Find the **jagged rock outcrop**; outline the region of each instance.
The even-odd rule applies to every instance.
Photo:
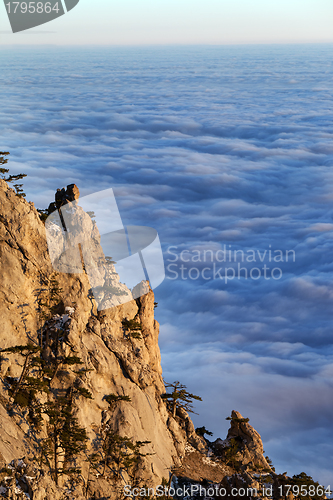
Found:
[[[184,431],[185,435],[190,446],[191,446],[196,450],[203,454],[206,454],[208,450],[208,446],[206,441],[204,437],[200,436],[196,433],[195,428],[192,421],[187,413],[182,407],[177,409],[177,414],[180,418],[179,422],[181,426]]]
[[[69,274],[76,274],[83,273],[87,275],[98,310],[108,309],[132,300],[138,295],[134,291],[134,296],[125,284],[121,283],[113,262],[110,257],[104,255],[100,242],[100,235],[96,223],[79,205],[75,200],[72,202],[68,200],[61,208],[61,211],[55,211],[48,218],[45,224],[49,253],[53,267],[59,272]],[[150,290],[146,285],[145,294]]]
[[[55,194],[55,202],[50,203],[47,211],[50,214],[69,202],[72,202],[79,199],[80,194],[79,189],[75,184],[71,184],[67,186],[67,189],[63,188],[62,189],[58,188]]]
[[[0,313],[2,320],[2,328],[0,332],[0,349],[26,344],[42,345],[42,358],[50,361],[54,355],[54,343],[56,338],[57,354],[62,359],[73,356],[80,358],[86,371],[79,376],[75,367],[62,366],[50,383],[51,391],[59,393],[74,382],[92,394],[92,399],[80,398],[77,404],[78,423],[86,429],[89,440],[88,449],[92,449],[100,437],[102,427],[110,424],[115,432],[138,441],[149,441],[142,450],[149,454],[140,460],[137,473],[143,482],[150,484],[160,484],[162,477],[168,478],[170,469],[184,453],[187,436],[178,416],[176,421],[170,416],[161,397],[165,390],[163,383],[158,342],[159,326],[154,317],[154,296],[152,291],[137,299],[98,312],[95,301],[90,294],[92,285],[86,272],[67,274],[53,271],[45,236],[45,229],[33,204],[17,197],[4,181],[0,181],[0,275],[3,283],[0,292]],[[18,354],[2,355],[1,374],[0,424],[5,429],[0,435],[0,450],[6,463],[26,456],[31,458],[36,452],[24,411],[7,414],[5,407],[9,400],[8,388],[4,382],[7,377],[18,378],[22,370],[23,359]],[[91,218],[82,209],[77,211],[82,223],[90,232],[98,259],[102,262],[103,256],[98,247],[98,232]],[[58,300],[52,311],[52,317],[44,321],[39,309],[48,299],[48,289],[56,282]],[[110,498],[110,484],[105,478],[90,480],[89,490],[92,495],[95,490],[96,498]],[[139,322],[141,326],[141,338],[132,338],[124,328],[123,320]],[[49,500],[46,486],[41,486],[41,481],[51,481],[50,476],[40,474],[39,492],[33,499]],[[129,397],[131,401],[121,401],[113,408],[104,398],[110,394]],[[88,466],[83,460],[81,465],[84,477]],[[117,286],[123,287],[129,295],[131,291],[118,282]],[[110,277],[103,275],[100,279],[104,281]],[[55,485],[50,483],[48,487],[50,491]]]
[[[264,451],[260,434],[248,423],[249,418],[245,418],[237,411],[232,411],[231,416],[227,418],[231,423],[226,440],[218,439],[211,445],[215,454],[223,459],[237,470],[248,471],[259,471],[270,472],[271,468],[266,459],[263,455]]]
[[[191,486],[197,488],[212,485],[220,491],[224,491],[225,497],[240,498],[251,498],[247,491],[258,490],[258,495],[251,496],[262,496],[262,486],[270,481],[280,484],[274,471],[263,456],[264,452],[260,435],[248,422],[249,419],[245,418],[237,411],[232,411],[230,419],[231,425],[226,439],[217,439],[213,442],[205,439],[205,450],[199,451],[198,443],[194,440],[191,445],[189,437],[185,457],[180,467],[176,468],[177,483],[186,487]],[[242,488],[241,494],[237,496],[237,491]],[[216,497],[223,496],[220,492]]]
[[[229,442],[233,439],[239,440],[241,449],[237,454],[237,460],[244,466],[251,466],[257,469],[260,467],[269,471],[270,467],[263,455],[264,450],[260,434],[253,428],[239,412],[233,410],[231,414],[231,426],[228,432],[227,439]]]
[[[206,450],[203,454],[189,444],[185,448],[186,453],[181,466],[175,469],[175,475],[174,486],[184,492],[184,496],[195,498],[201,497],[220,498],[232,498],[236,500],[252,500],[256,498],[264,500],[293,500],[294,497],[290,490],[292,485],[299,488],[302,483],[306,489],[312,484],[312,492],[318,485],[311,477],[302,472],[299,476],[289,477],[286,473],[277,474],[269,459],[263,456],[264,451],[260,435],[238,411],[232,411],[231,417],[227,418],[232,422],[226,439],[218,439],[213,442],[206,440]],[[325,492],[321,498],[326,498]],[[186,492],[195,492],[190,494]]]

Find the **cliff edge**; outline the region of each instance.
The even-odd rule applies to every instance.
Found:
[[[26,376],[44,383],[45,391],[35,389],[33,404],[37,407],[59,397],[74,398],[70,393],[75,387],[75,417],[79,426],[85,430],[87,437],[85,454],[102,453],[99,446],[105,437],[106,430],[123,439],[125,451],[133,442],[137,447],[132,476],[148,484],[160,484],[163,478],[169,478],[169,471],[184,453],[187,432],[168,413],[160,394],[165,393],[158,344],[159,326],[154,317],[154,293],[147,287],[148,292],[138,299],[98,312],[91,293],[91,285],[85,273],[75,274],[55,273],[51,265],[45,235],[45,228],[33,204],[17,197],[4,181],[0,181],[0,273],[2,280],[0,295],[0,313],[2,321],[0,336],[1,359],[0,418],[0,457],[3,466],[15,459],[35,460],[40,453],[39,447],[50,432],[50,415],[42,413],[39,425],[32,427],[33,414],[29,416],[29,405],[22,402],[29,388],[27,380],[23,380],[18,394],[13,394],[27,359],[33,360],[21,347],[28,344],[36,349],[34,358],[39,358]],[[96,472],[87,476],[92,463],[82,454],[74,460],[82,469],[83,483],[81,490],[76,484],[76,494],[82,497],[84,484],[95,498],[109,498],[114,480],[114,466],[103,471],[96,466]],[[89,215],[78,207],[79,223],[94,235],[95,251],[98,246],[98,231]],[[27,489],[34,498],[49,498],[45,485],[38,486],[41,480]],[[59,495],[54,488],[53,498],[63,498],[66,475],[58,479]],[[130,330],[133,324],[138,326],[136,335]],[[46,370],[41,374],[41,366],[50,368],[50,374]],[[61,447],[58,460],[64,460]],[[50,453],[48,460],[52,470],[52,458]],[[125,285],[120,285],[129,294]],[[104,456],[100,460],[103,467]]]

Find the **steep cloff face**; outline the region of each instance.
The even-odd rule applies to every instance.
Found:
[[[109,189],[78,199],[79,193],[77,187],[73,185],[77,190],[77,197],[72,200],[68,199],[60,207],[62,191],[58,190],[56,197],[57,208],[47,219],[45,225],[49,254],[55,271],[69,274],[85,272],[88,276],[92,293],[100,311],[120,305],[147,294],[149,290],[148,283],[153,290],[164,280],[165,274],[162,250],[157,232],[154,228],[138,226],[130,226],[124,227],[120,215],[112,189]]]
[[[65,11],[63,5],[62,0],[52,0],[26,1],[11,1],[4,0],[4,2],[13,33],[17,33],[49,22],[65,14]],[[79,0],[65,0],[65,4],[67,12],[73,9],[79,2]]]
[[[151,290],[143,296],[97,314],[96,307],[90,300],[91,285],[83,271],[79,274],[54,273],[49,258],[44,226],[32,204],[22,199],[0,178],[0,273],[1,279],[0,302],[0,350],[32,342],[36,345],[43,345],[46,359],[62,359],[67,356],[82,360],[83,365],[67,365],[64,372],[61,367],[47,379],[61,398],[71,384],[78,384],[90,392],[93,399],[78,396],[76,405],[78,425],[86,430],[89,437],[87,455],[83,453],[79,463],[75,458],[75,477],[87,479],[89,464],[85,459],[96,452],[96,442],[101,443],[101,435],[109,429],[136,442],[150,441],[142,452],[151,454],[142,458],[142,468],[132,467],[133,475],[144,484],[159,484],[178,456],[184,455],[186,435],[182,427],[174,420],[171,432],[168,428],[169,415],[160,395],[165,392],[158,344],[159,326],[154,316],[155,297]],[[12,399],[3,378],[12,375],[14,384],[22,372],[24,358],[2,353],[0,368],[0,468],[16,459],[26,457],[25,462],[14,462],[27,464],[28,457],[40,456],[40,442],[33,429],[28,430],[25,417],[10,417],[5,406]],[[30,472],[25,470],[31,489],[30,497],[54,500],[67,497],[68,487],[56,486],[54,480],[54,462],[41,473],[37,461],[29,461]],[[122,478],[112,471],[96,478],[91,468],[88,497],[123,499],[124,495],[115,495],[119,485],[123,487]],[[91,217],[81,208],[74,214],[74,200],[78,200],[76,188],[72,185],[67,197],[72,198],[73,218],[82,217],[82,225],[91,229],[91,235],[96,238],[96,259],[100,255],[99,236]],[[6,474],[0,474],[0,490],[15,498],[16,478],[14,471],[8,481],[13,485],[5,488],[3,478]],[[69,494],[79,499],[86,498],[86,483]],[[108,395],[127,395],[131,401],[122,400],[110,406]],[[65,483],[74,479],[72,465],[70,476],[61,475]],[[36,364],[30,368],[34,379],[35,368],[39,373],[38,359]],[[51,361],[45,361],[46,371],[50,373]],[[41,433],[47,438],[47,421]],[[57,307],[57,312],[51,311],[46,304]],[[105,208],[108,201],[99,194]],[[102,462],[99,467],[101,473],[105,467]],[[72,232],[75,241],[80,235]],[[96,213],[96,220],[100,219],[101,213]],[[51,403],[56,400],[49,393]],[[24,416],[28,407],[22,407]],[[40,402],[45,404],[44,393]],[[31,470],[35,463],[38,471]],[[128,484],[138,484],[131,479]],[[109,224],[106,229],[115,227]]]

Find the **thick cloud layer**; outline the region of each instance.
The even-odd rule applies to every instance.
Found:
[[[42,209],[52,201],[55,189],[76,182],[83,195],[113,186],[124,224],[152,226],[158,230],[165,254],[167,279],[155,292],[159,304],[156,315],[161,324],[160,344],[166,381],[180,380],[205,401],[196,405],[195,423],[213,431],[216,437],[225,435],[228,425],[225,419],[233,408],[241,412],[262,435],[266,451],[279,472],[294,474],[304,471],[328,485],[332,471],[332,384],[333,367],[332,326],[333,297],[332,276],[333,211],[332,46],[301,46],[114,49],[6,49],[0,79],[5,100],[0,111],[3,150],[9,150],[11,172],[29,174],[24,185],[29,199]]]

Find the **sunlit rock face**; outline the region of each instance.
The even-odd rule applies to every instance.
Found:
[[[168,478],[170,468],[184,453],[186,434],[178,423],[171,418],[161,397],[165,391],[162,375],[158,342],[159,326],[154,317],[154,295],[146,282],[137,285],[147,294],[117,306],[116,300],[103,310],[98,312],[95,300],[91,293],[92,284],[78,257],[77,262],[78,272],[69,274],[55,271],[51,263],[46,240],[45,229],[33,204],[17,197],[4,181],[0,181],[0,259],[1,291],[0,312],[2,323],[0,334],[0,349],[31,343],[42,347],[42,357],[50,361],[55,355],[64,357],[75,356],[80,358],[86,371],[83,375],[78,375],[76,367],[65,367],[61,368],[51,382],[51,392],[63,391],[70,383],[75,382],[91,393],[92,399],[79,398],[77,402],[77,415],[79,423],[85,428],[89,438],[88,449],[92,451],[103,426],[110,425],[115,432],[138,441],[148,441],[143,450],[146,456],[141,459],[137,472],[141,480],[151,484],[160,484],[163,476]],[[6,377],[19,377],[22,370],[23,358],[16,354],[3,355],[1,366],[1,413],[0,451],[4,464],[31,454],[36,445],[33,440],[27,437],[29,426],[16,416],[9,416],[5,408],[10,398],[4,382]],[[75,211],[76,222],[89,236],[89,243],[102,271],[99,277],[102,294],[104,285],[118,289],[131,298],[132,291],[120,283],[112,263],[103,267],[104,254],[100,247],[98,230],[90,216],[77,206],[75,200],[68,203],[67,209]],[[39,311],[48,299],[48,290],[55,281],[57,290],[57,300],[51,316],[43,318]],[[104,478],[95,478],[90,488],[100,492],[101,498],[111,491],[110,483]],[[113,409],[104,398],[109,394],[126,395],[131,401],[120,401]],[[132,337],[123,322],[131,320],[140,324],[140,336]],[[54,224],[54,238],[58,243],[60,256],[64,246],[62,230]],[[46,495],[54,486],[39,484],[38,498],[51,498]],[[87,470],[88,464],[83,459],[80,465],[83,471]],[[44,425],[42,434],[47,431]]]

